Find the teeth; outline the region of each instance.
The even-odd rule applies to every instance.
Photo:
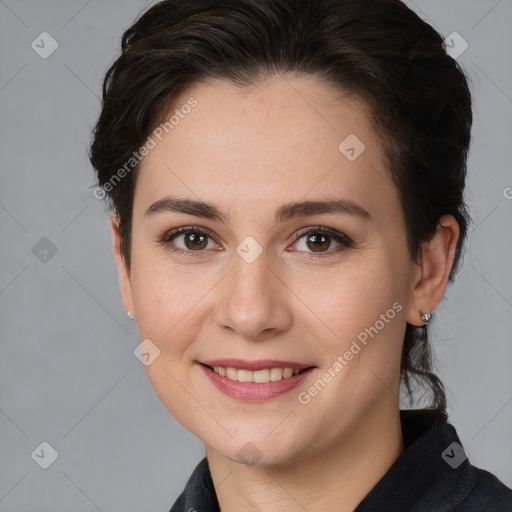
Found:
[[[266,383],[272,381],[276,381],[293,376],[298,374],[300,370],[294,370],[288,367],[282,368],[275,368],[253,371],[241,369],[240,370],[233,368],[227,368],[215,366],[213,370],[217,373],[230,379],[241,382],[247,382]]]
[[[238,370],[233,368],[227,368],[226,371],[226,377],[232,380],[238,380]],[[217,370],[219,370],[219,367],[217,367]],[[215,372],[215,368],[214,366],[214,370]]]
[[[246,370],[239,369],[237,373],[238,373],[238,378],[237,380],[241,382],[253,382],[253,378],[254,372]]]
[[[262,383],[269,382],[271,378],[271,370],[267,369],[262,369],[264,370],[260,370],[252,372],[253,374],[253,381],[258,383]]]
[[[279,368],[272,368],[270,371],[270,380],[272,381],[281,380],[283,377],[283,369]]]

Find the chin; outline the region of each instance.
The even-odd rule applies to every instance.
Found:
[[[289,436],[285,443],[271,439],[264,434],[259,437],[247,432],[247,435],[235,435],[224,443],[209,443],[216,451],[226,458],[233,462],[247,466],[274,466],[286,464],[299,454],[300,447],[293,440],[293,436]]]

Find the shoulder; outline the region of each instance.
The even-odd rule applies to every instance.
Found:
[[[474,475],[475,479],[475,483],[471,491],[457,509],[457,512],[512,512],[512,490],[491,473],[475,466],[471,465],[471,471]]]
[[[207,459],[205,456],[196,466],[187,483],[183,491],[178,497],[169,512],[220,512],[220,510]]]

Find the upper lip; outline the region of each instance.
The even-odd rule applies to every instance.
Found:
[[[227,359],[219,359],[204,361],[200,361],[201,363],[209,366],[218,367],[241,369],[253,371],[277,367],[282,368],[288,367],[294,370],[299,370],[311,367],[314,365],[300,363],[291,361],[273,360],[262,360],[252,361],[233,358]]]

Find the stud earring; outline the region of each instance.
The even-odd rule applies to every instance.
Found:
[[[421,319],[423,322],[428,323],[430,320],[433,314],[425,313],[420,310]]]

